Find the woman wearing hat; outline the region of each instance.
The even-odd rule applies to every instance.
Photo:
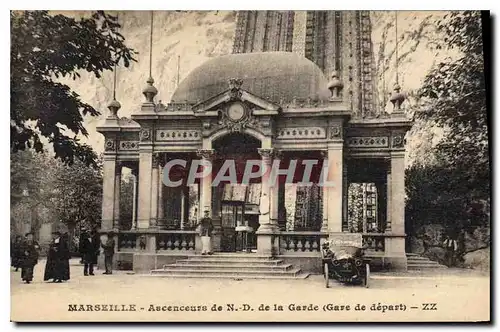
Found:
[[[70,280],[69,263],[69,258],[70,254],[68,245],[65,239],[62,237],[60,232],[57,231],[52,233],[53,239],[50,245],[45,269],[44,278],[44,282],[53,278],[53,282],[61,283],[64,280]]]
[[[37,242],[33,240],[35,239],[32,232],[26,234],[26,240],[24,243],[22,250],[23,256],[21,264],[22,268],[21,276],[22,280],[29,284],[33,279],[33,273],[34,267],[37,263],[39,254],[38,255],[39,246]]]

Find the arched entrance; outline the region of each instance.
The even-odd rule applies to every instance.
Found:
[[[243,251],[248,252],[256,250],[256,239],[255,232],[258,228],[259,224],[258,220],[261,188],[261,178],[250,179],[249,183],[243,183],[244,174],[248,160],[260,162],[261,158],[257,150],[262,146],[260,140],[248,134],[242,133],[230,133],[213,140],[212,145],[215,152],[215,157],[213,161],[213,174],[217,174],[229,176],[233,173],[233,180],[223,180],[212,187],[212,208],[214,224],[220,226],[220,251],[227,252]],[[253,171],[258,171],[254,167]]]

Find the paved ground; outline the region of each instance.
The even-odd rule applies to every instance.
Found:
[[[42,282],[45,262],[41,261],[36,267],[34,283],[27,285],[20,281],[20,272],[11,271],[11,320],[16,321],[215,321],[357,321],[437,321],[480,321],[489,320],[489,295],[490,289],[489,274],[460,270],[433,271],[424,273],[380,273],[373,276],[369,289],[357,286],[334,285],[326,290],[321,276],[311,276],[304,280],[281,281],[277,280],[253,280],[179,279],[133,275],[121,271],[109,276],[97,270],[95,276],[84,277],[80,266],[73,260],[71,267],[71,281],[59,284]],[[129,309],[131,304],[134,311],[108,311],[112,309]],[[76,308],[85,311],[71,311]]]

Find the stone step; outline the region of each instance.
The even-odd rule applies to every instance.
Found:
[[[412,267],[421,268],[419,267],[426,268],[438,268],[444,265],[436,264],[407,264],[408,268],[414,268]]]
[[[280,280],[299,280],[306,279],[310,274],[302,272],[296,275],[260,275],[256,274],[252,275],[248,274],[236,274],[238,275],[230,274],[184,274],[180,273],[174,274],[162,274],[158,273],[147,275],[150,277],[175,278],[196,278],[231,279],[239,280],[250,279],[257,279]]]
[[[261,255],[250,253],[215,253],[217,254],[209,255],[198,255],[190,256],[190,259],[215,259],[213,258],[222,259],[227,259],[231,260],[235,259],[239,260],[243,259],[262,260],[271,260],[275,259],[271,256]]]
[[[425,260],[427,261],[407,261],[408,264],[439,264],[438,262],[429,260]]]
[[[430,261],[430,259],[426,257],[418,256],[411,256],[406,258],[408,259],[406,260],[411,261]]]
[[[217,264],[221,263],[228,264],[232,264],[236,266],[245,265],[264,265],[275,266],[280,264],[284,261],[276,259],[268,260],[243,259],[220,259],[216,257],[211,258],[207,258],[203,259],[193,258],[178,260],[177,259],[176,263],[181,264]]]
[[[431,266],[427,265],[419,265],[409,266],[408,264],[408,270],[418,270],[435,269],[447,269],[447,267],[443,265],[435,265]]]
[[[218,269],[203,270],[189,269],[190,268],[182,269],[172,269],[166,268],[164,269],[151,270],[151,274],[172,275],[197,275],[202,276],[217,275],[229,275],[236,276],[245,275],[268,276],[279,276],[283,275],[288,276],[295,276],[302,272],[297,268],[286,271],[273,271],[275,270],[261,271],[252,270],[248,271],[241,271]]]
[[[187,268],[195,270],[225,269],[224,270],[230,269],[236,271],[286,271],[292,268],[292,264],[274,265],[245,265],[223,264],[216,263],[210,264],[180,264],[176,263],[174,264],[164,265],[163,269],[185,269]]]

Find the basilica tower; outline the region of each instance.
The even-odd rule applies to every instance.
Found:
[[[329,79],[333,71],[337,71],[344,84],[343,98],[345,102],[351,109],[353,118],[373,117],[377,114],[374,81],[375,75],[371,35],[371,28],[370,15],[368,11],[242,11],[238,13],[233,53],[267,52],[282,51],[298,53],[317,64]]]

